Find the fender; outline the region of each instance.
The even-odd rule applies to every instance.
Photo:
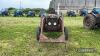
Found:
[[[95,14],[91,12],[92,13],[87,13],[93,15],[96,19],[96,14]]]

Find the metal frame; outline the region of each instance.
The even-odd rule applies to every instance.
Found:
[[[39,42],[57,42],[64,43],[65,41],[64,28],[64,22],[62,17],[60,17],[62,21],[62,32],[61,30],[62,33],[63,34],[56,39],[53,39],[48,37],[43,34],[43,23],[44,17],[41,17],[41,19],[40,26],[41,30],[39,38]]]

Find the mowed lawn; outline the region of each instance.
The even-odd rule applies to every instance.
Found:
[[[66,44],[66,47],[65,44],[61,43],[39,43],[36,39],[36,31],[38,26],[40,22],[40,18],[38,17],[0,17],[0,56],[100,56],[100,29],[90,30],[85,29],[83,26],[83,17],[64,17],[64,25],[68,28],[69,34],[69,39]],[[94,48],[95,50],[94,52],[88,53],[84,53],[78,52],[79,48]]]

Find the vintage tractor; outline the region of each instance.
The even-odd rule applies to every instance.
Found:
[[[88,13],[88,9],[86,8],[82,8],[80,11],[80,16],[86,16]]]
[[[9,16],[9,12],[8,9],[2,9],[1,14],[3,16]]]
[[[15,10],[14,13],[14,17],[18,17],[23,16],[23,11],[21,10]]]
[[[71,17],[76,17],[76,15],[74,11],[69,11],[68,10],[67,15]]]
[[[44,9],[41,9],[39,13],[39,17],[46,16],[46,13]]]
[[[27,17],[34,17],[35,16],[35,12],[34,11],[30,11],[27,13]]]
[[[54,14],[56,13],[54,9],[52,9],[48,12],[50,13],[46,16],[44,17],[43,15],[41,18],[40,26],[38,27],[37,34],[37,40],[40,42],[58,42],[62,43],[66,41],[67,39],[68,41],[68,32],[66,27],[64,27],[64,24],[63,17],[59,15]]]
[[[100,8],[93,8],[92,12],[85,16],[83,22],[84,27],[88,29],[92,29],[100,27]]]

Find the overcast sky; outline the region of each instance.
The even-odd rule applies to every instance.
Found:
[[[49,4],[51,0],[21,0],[21,7],[24,8],[43,8],[48,9],[49,8]],[[0,0],[0,9],[5,8],[11,7],[20,8],[20,0]]]

